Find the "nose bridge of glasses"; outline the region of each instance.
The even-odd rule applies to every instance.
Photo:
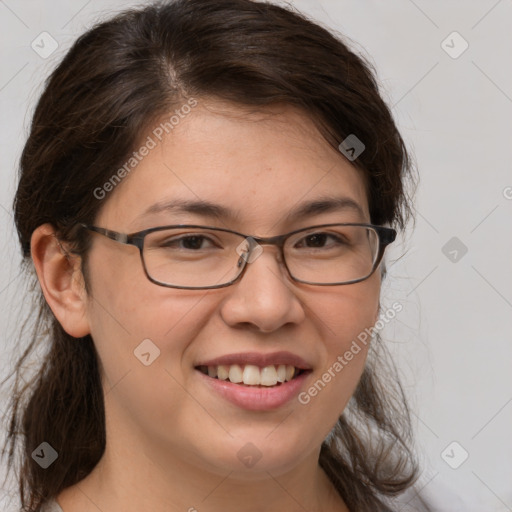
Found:
[[[275,246],[275,249],[278,262],[281,263],[283,259],[283,251],[282,251],[285,235],[279,235],[272,237],[266,237],[248,236],[237,246],[237,252],[240,257],[238,264],[240,267],[243,259],[247,263],[253,263],[263,252],[263,246]]]

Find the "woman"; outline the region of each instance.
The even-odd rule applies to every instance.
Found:
[[[15,219],[27,267],[34,270],[40,286],[40,309],[32,342],[18,363],[9,435],[9,461],[13,468],[20,453],[19,478],[23,510],[57,512],[168,510],[394,511],[392,497],[404,492],[417,478],[417,467],[410,446],[410,427],[406,403],[394,373],[389,371],[375,325],[390,313],[380,308],[383,252],[406,223],[409,211],[405,183],[412,172],[406,149],[368,65],[331,34],[299,14],[271,4],[246,0],[177,0],[128,11],[96,26],[80,37],[51,76],[37,106],[21,160],[21,175],[15,201]],[[32,383],[23,385],[24,364],[41,344],[47,349]]]

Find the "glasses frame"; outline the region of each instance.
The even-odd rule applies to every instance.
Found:
[[[252,251],[256,245],[273,245],[278,247],[282,261],[290,278],[296,282],[318,286],[335,286],[358,283],[369,278],[379,266],[382,260],[386,247],[396,239],[397,231],[392,228],[364,223],[334,223],[314,225],[292,231],[285,234],[268,237],[260,237],[244,234],[230,229],[192,224],[186,224],[159,226],[128,234],[123,233],[92,225],[79,223],[82,228],[99,234],[119,243],[138,247],[145,275],[151,282],[157,285],[170,288],[195,290],[202,289],[216,289],[229,286],[240,280],[245,272]],[[147,269],[144,257],[144,240],[147,235],[154,232],[176,228],[199,228],[225,232],[237,235],[248,241],[249,248],[247,257],[239,257],[244,262],[239,274],[229,282],[218,285],[202,286],[185,286],[173,285],[159,281],[151,277]],[[354,280],[335,283],[319,283],[301,280],[293,276],[287,264],[284,252],[284,245],[289,237],[298,233],[313,229],[333,226],[358,226],[373,229],[377,234],[379,242],[379,247],[371,270],[368,275]],[[239,266],[242,264],[239,259]]]

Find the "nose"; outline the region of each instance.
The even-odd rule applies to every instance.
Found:
[[[221,307],[221,315],[225,323],[233,327],[249,326],[261,332],[272,332],[287,324],[298,324],[305,318],[305,312],[303,306],[296,293],[296,287],[289,277],[283,263],[280,261],[278,247],[262,246],[263,252],[254,260],[249,259],[243,275],[235,284],[225,289],[229,292]]]

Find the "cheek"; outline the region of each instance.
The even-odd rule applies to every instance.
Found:
[[[376,273],[367,280],[356,284],[327,289],[322,295],[317,295],[311,303],[314,309],[312,318],[317,318],[317,325],[322,331],[322,338],[329,352],[345,350],[350,347],[351,341],[356,339],[359,334],[374,325],[378,315],[380,294],[380,277]]]
[[[178,369],[186,355],[187,347],[210,319],[216,306],[210,291],[186,291],[162,287],[150,282],[145,275],[137,255],[124,255],[124,258],[116,257],[115,263],[106,259],[109,255],[103,254],[90,261],[91,275],[90,281],[91,291],[89,305],[89,316],[92,335],[108,382],[115,382],[128,372],[136,372],[145,367],[137,357],[138,352],[147,353],[145,347],[150,349],[152,361],[153,353],[158,355],[153,367],[169,368],[172,372]]]
[[[380,279],[372,277],[368,280],[343,289],[330,291],[316,298],[312,318],[318,318],[315,322],[323,343],[323,355],[321,367],[316,371],[316,377],[299,397],[299,403],[308,409],[308,413],[324,420],[323,425],[326,435],[334,425],[354,392],[364,368],[371,338],[370,329],[375,323],[379,305]]]
[[[143,423],[149,432],[154,428],[153,424],[169,425],[171,411],[181,410],[190,398],[183,388],[183,365],[188,353],[188,348],[211,316],[215,306],[208,292],[190,292],[161,287],[153,284],[143,275],[142,280],[125,278],[129,274],[127,269],[114,269],[110,272],[99,270],[91,279],[91,296],[89,312],[91,319],[91,333],[100,359],[106,394],[106,405],[113,417],[120,418],[126,415],[135,423]],[[173,417],[176,423],[182,418]]]

